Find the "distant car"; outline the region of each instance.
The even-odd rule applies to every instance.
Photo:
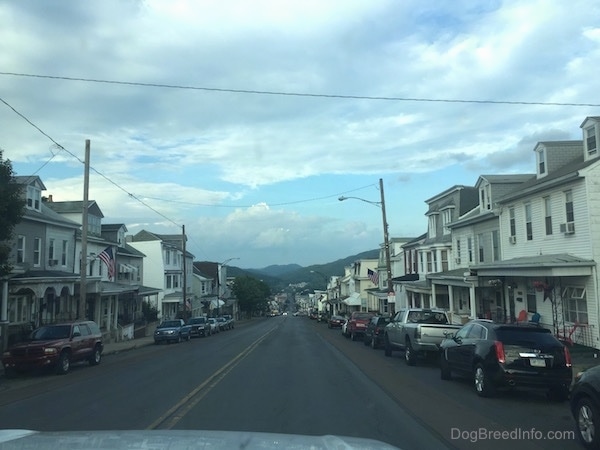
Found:
[[[545,389],[550,399],[563,401],[568,398],[572,377],[572,365],[569,351],[548,329],[533,325],[518,325],[494,323],[489,320],[476,319],[467,323],[451,337],[443,340],[440,347],[440,363],[441,379],[450,380],[452,372],[462,374],[473,380],[476,393],[483,397],[489,397],[494,395],[498,387],[516,388]]]
[[[233,329],[235,326],[235,321],[233,317],[233,316],[225,314],[225,315],[222,316],[228,320],[230,329]]]
[[[572,387],[570,397],[570,408],[575,421],[577,435],[583,446],[589,449],[596,449],[600,448],[600,366],[595,366],[577,375]]]
[[[386,316],[374,316],[367,325],[364,336],[363,341],[365,345],[370,345],[374,349],[376,349],[383,345],[384,341],[384,333],[386,325],[390,322],[391,318]]]
[[[288,312],[282,312],[284,313],[281,315],[286,316],[288,315]]]
[[[345,318],[341,316],[337,315],[332,315],[328,320],[328,328],[341,328],[345,321]]]
[[[363,338],[366,327],[370,320],[373,315],[372,313],[356,311],[351,314],[349,319],[346,332],[350,337],[354,341]]]
[[[189,319],[187,324],[190,330],[189,332],[191,337],[201,337],[199,336],[205,337],[210,336],[211,332],[211,328],[209,323],[206,317],[196,317]]]
[[[2,362],[6,377],[13,377],[19,372],[40,368],[53,368],[57,374],[68,374],[72,362],[88,361],[91,366],[100,364],[103,347],[103,341],[102,334],[97,324],[91,321],[81,321],[79,322],[45,325],[33,331],[27,340],[12,347],[3,355]]]
[[[229,322],[226,318],[222,317],[217,317],[216,320],[218,324],[219,328],[219,331],[225,331],[230,329]]]
[[[210,325],[211,329],[211,334],[218,333],[219,333],[220,330],[219,325],[216,319],[214,318],[208,318],[208,321]]]
[[[181,319],[174,319],[172,320],[166,320],[160,323],[157,327],[154,334],[154,343],[159,344],[163,342],[169,343],[174,342],[178,343],[184,340],[190,340],[190,328],[185,326],[185,322]]]

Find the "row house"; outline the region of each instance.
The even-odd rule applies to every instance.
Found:
[[[196,262],[193,263],[192,286],[192,292],[194,293],[192,301],[192,317],[197,317],[209,312],[205,305],[213,304],[218,301],[218,297],[214,289],[215,282],[214,278],[204,273],[196,266]]]
[[[352,265],[345,267],[345,275],[340,279],[339,295],[341,299],[341,312],[346,313],[354,311],[376,311],[379,306],[377,301],[372,296],[369,302],[369,290],[376,288],[377,285],[372,274],[377,274],[378,259],[361,259],[354,262]]]
[[[401,282],[402,288],[407,289],[409,306],[441,307],[450,311],[455,322],[460,323],[475,317],[488,318],[499,322],[538,321],[564,340],[594,347],[599,347],[599,283],[596,262],[600,256],[600,161],[597,144],[600,139],[600,117],[588,117],[581,125],[583,141],[541,141],[533,148],[536,158],[535,173],[510,175],[481,175],[472,189],[478,195],[471,208],[461,208],[451,217],[444,218],[445,194],[456,189],[452,188],[428,201],[429,228],[426,239],[419,243],[407,243],[404,248],[410,264],[418,266],[419,282]],[[471,191],[467,199],[473,200]]]
[[[239,317],[239,309],[237,300],[233,294],[232,289],[233,278],[228,277],[227,270],[228,264],[208,261],[196,261],[193,266],[199,271],[211,278],[212,282],[210,298],[203,299],[204,310],[210,315],[215,315],[228,314],[235,318]]]
[[[159,290],[156,302],[158,317],[166,319],[182,316],[191,316],[193,295],[192,291],[193,265],[193,255],[185,250],[184,239],[188,239],[182,234],[158,234],[143,230],[136,234],[126,236],[126,240],[129,245],[145,255],[146,259],[143,268],[143,278],[148,286]]]
[[[22,221],[15,226],[9,263],[13,266],[13,270],[3,285],[0,309],[0,320],[2,335],[2,349],[21,339],[28,330],[44,323],[75,318],[77,314],[77,302],[74,296],[79,277],[75,273],[76,250],[75,243],[79,224],[56,213],[42,201],[42,193],[46,188],[39,176],[17,176],[14,181],[22,186],[22,193],[25,205]]]

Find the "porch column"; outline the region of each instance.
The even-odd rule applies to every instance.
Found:
[[[107,308],[107,315],[106,319],[107,327],[107,331],[112,331],[112,309],[113,297],[109,296],[107,300],[108,305]]]
[[[476,307],[475,288],[474,283],[471,283],[469,289],[470,314],[469,318],[474,319],[476,318]]]
[[[2,280],[2,295],[0,301],[0,322],[2,323],[8,321],[8,280],[4,279],[6,280]]]
[[[453,296],[454,286],[452,285],[448,285],[449,304],[449,311],[453,313],[454,315],[454,303]]]
[[[118,324],[119,304],[119,296],[117,295],[115,296],[114,297],[115,307],[114,311],[115,311],[114,316],[114,320],[113,322],[115,331],[116,330],[118,330]]]
[[[434,283],[432,283],[431,298],[431,304],[430,306],[432,309],[437,307],[436,294],[436,284]]]

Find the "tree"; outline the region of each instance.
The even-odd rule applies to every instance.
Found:
[[[234,281],[232,291],[237,299],[241,311],[245,312],[251,317],[254,312],[264,310],[266,307],[266,302],[271,293],[268,285],[261,280],[246,275],[242,276],[236,277]]]
[[[3,160],[1,148],[0,150],[0,277],[8,275],[12,270],[12,266],[9,261],[9,257],[11,252],[11,243],[13,236],[13,231],[16,224],[20,222],[24,213],[25,201],[22,195],[22,186],[15,181],[11,160]]]

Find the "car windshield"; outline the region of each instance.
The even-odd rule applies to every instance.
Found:
[[[33,341],[39,340],[43,340],[64,339],[70,338],[71,329],[71,325],[58,325],[56,326],[47,326],[36,329],[38,330],[33,331],[30,337]]]
[[[540,448],[547,450],[573,450],[581,446],[575,431],[587,424],[591,446],[600,444],[600,406],[563,397],[578,373],[600,361],[600,0],[0,0],[0,443],[5,430],[170,432],[179,438],[192,431],[266,432],[324,437],[322,447],[353,447],[335,436],[377,439],[403,449]],[[241,444],[220,447],[251,449],[251,435]],[[545,368],[558,378],[535,379]],[[178,448],[168,440],[148,448]],[[469,359],[474,346],[488,352]],[[70,448],[76,440],[51,448]],[[515,365],[501,363],[518,355]],[[495,362],[511,372],[498,373]]]

